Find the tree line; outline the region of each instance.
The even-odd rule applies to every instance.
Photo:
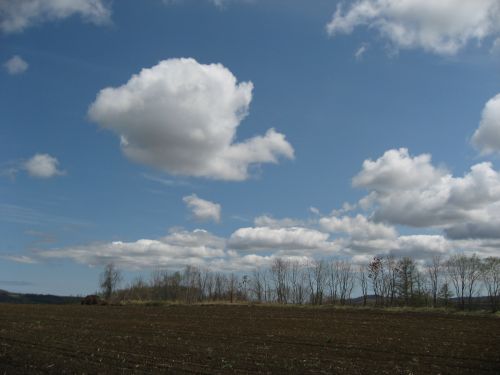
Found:
[[[140,276],[120,289],[121,273],[113,264],[108,264],[101,275],[101,294],[106,300],[127,301],[176,301],[189,303],[225,301],[229,302],[246,301],[261,303],[331,305],[345,305],[406,306],[457,307],[461,309],[486,308],[497,311],[500,304],[500,257],[481,258],[457,253],[447,258],[437,255],[426,262],[418,262],[411,257],[377,256],[366,264],[356,264],[350,261],[337,259],[302,262],[276,257],[268,268],[255,268],[250,274],[217,272],[194,266],[186,266],[182,271],[154,270],[148,280]]]

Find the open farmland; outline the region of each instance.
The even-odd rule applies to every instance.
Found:
[[[297,373],[398,374],[500,374],[500,319],[494,317],[464,316],[454,314],[394,312],[372,310],[229,305],[111,306],[98,306],[0,305],[0,366],[2,374],[33,373],[206,373]]]

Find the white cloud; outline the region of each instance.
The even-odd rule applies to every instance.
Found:
[[[9,74],[14,75],[21,74],[25,72],[28,68],[28,63],[19,56],[15,55],[7,61],[4,65],[5,68]]]
[[[36,260],[31,257],[24,255],[0,255],[0,259],[4,259],[10,261],[18,263],[29,264],[34,264],[38,263]]]
[[[359,202],[364,209],[373,209],[373,220],[415,227],[432,227],[449,228],[466,223],[488,222],[494,220],[500,220],[500,174],[492,168],[491,163],[481,163],[472,166],[469,172],[462,177],[455,177],[443,168],[437,168],[432,165],[430,156],[426,154],[412,157],[406,149],[388,150],[382,157],[375,161],[368,160],[363,163],[363,169],[353,180],[354,186],[368,188],[369,194]]]
[[[445,255],[450,254],[454,249],[453,243],[448,240],[443,236],[439,235],[410,235],[408,236],[402,236],[398,237],[394,248],[390,250],[390,253],[397,256],[409,256],[418,259],[430,259],[434,255],[438,254]]]
[[[364,44],[357,49],[354,55],[356,60],[358,61],[362,60],[364,55],[367,50],[367,46],[368,45]]]
[[[259,227],[239,228],[227,239],[216,236],[204,230],[195,230],[191,232],[180,229],[172,230],[168,236],[156,240],[144,239],[131,242],[118,241],[37,251],[36,259],[29,257],[8,258],[14,261],[35,261],[53,259],[70,259],[81,264],[100,265],[111,262],[121,267],[136,269],[156,267],[166,267],[178,269],[188,265],[194,265],[222,271],[249,271],[256,267],[269,266],[276,257],[303,262],[309,261],[313,259],[335,257],[349,258],[357,262],[367,261],[376,255],[410,256],[418,260],[428,259],[437,254],[448,255],[458,250],[469,254],[476,253],[480,256],[489,256],[497,254],[500,243],[499,239],[451,239],[439,234],[427,235],[419,234],[399,236],[391,229],[371,223],[364,218],[358,216],[353,218],[342,218],[335,228],[345,232],[349,236],[330,240],[329,234],[318,230],[301,227],[287,227],[283,228]],[[359,234],[363,229],[369,232],[369,235]],[[355,224],[360,222],[360,227],[356,229]]]
[[[359,26],[366,26],[376,30],[396,47],[405,49],[420,48],[437,54],[450,55],[455,54],[473,40],[480,42],[487,37],[498,35],[500,31],[500,2],[495,0],[369,0],[358,0],[351,2],[347,9],[339,5],[332,19],[327,26],[327,32],[332,36],[339,34],[349,34]]]
[[[491,47],[490,52],[491,54],[495,55],[500,54],[500,37],[498,38],[496,38]]]
[[[300,227],[286,227],[282,228],[264,227],[248,227],[237,229],[230,237],[228,241],[228,248],[236,250],[241,250],[249,252],[268,251],[280,251],[283,253],[287,253],[299,250],[325,251],[334,250],[334,244],[328,241],[329,234],[317,230]]]
[[[43,22],[64,19],[75,15],[79,15],[86,21],[96,24],[103,24],[109,22],[111,11],[107,5],[107,1],[99,0],[2,0],[0,3],[0,30],[6,33],[11,33],[20,32],[29,27]]]
[[[143,239],[133,242],[116,241],[108,243],[100,243],[42,251],[38,253],[41,258],[69,258],[79,263],[91,265],[100,265],[112,262],[121,267],[133,268],[162,267],[181,267],[188,264],[197,265],[202,264],[209,259],[223,257],[225,256],[224,247],[224,240],[203,230],[196,230],[191,232],[179,231],[157,240]]]
[[[359,214],[354,217],[346,216],[339,218],[334,216],[330,217],[325,217],[320,219],[320,224],[323,229],[329,232],[336,233],[345,233],[349,235],[354,239],[369,239],[397,238],[397,232],[393,227],[380,223],[376,223],[368,220],[365,216]]]
[[[210,2],[214,4],[217,7],[222,8],[230,1],[228,0],[210,0]]]
[[[262,215],[254,219],[254,225],[258,227],[272,227],[270,228],[296,227],[304,225],[304,221],[290,218],[276,219],[268,215]]]
[[[311,206],[310,205],[309,210],[313,215],[320,215],[320,210],[317,208],[313,206]]]
[[[118,241],[37,251],[36,259],[28,256],[3,256],[3,258],[18,262],[32,263],[52,259],[69,259],[78,263],[96,266],[112,262],[118,266],[130,269],[139,269],[155,267],[181,268],[187,265],[194,265],[227,272],[250,271],[256,267],[268,266],[278,257],[305,263],[313,259],[336,256],[349,257],[356,262],[366,262],[375,255],[410,256],[418,260],[427,260],[436,254],[449,255],[457,251],[469,254],[475,253],[484,257],[497,255],[500,244],[498,240],[471,239],[453,240],[440,235],[409,235],[390,238],[344,238],[333,241],[327,241],[328,234],[304,228],[289,228],[277,229],[260,227],[262,228],[239,228],[228,241],[203,230],[188,231],[178,230],[163,238],[154,240],[146,239],[130,242]]]
[[[294,155],[293,148],[286,140],[284,135],[270,128],[264,136],[256,136],[241,142],[235,142],[237,128],[246,116],[252,97],[253,86],[251,82],[238,83],[233,74],[221,64],[203,65],[192,59],[170,59],[134,75],[123,87],[102,89],[88,111],[90,118],[104,128],[111,130],[119,135],[123,152],[132,160],[175,174],[226,180],[244,180],[249,177],[249,166],[262,163],[277,163],[280,157],[292,159]]]
[[[472,138],[472,144],[484,154],[490,154],[496,152],[500,152],[500,93],[487,102],[483,110],[481,121],[479,127],[475,132]]]
[[[332,210],[331,215],[334,216],[341,216],[356,209],[357,209],[357,204],[351,204],[348,202],[344,202],[341,208]]]
[[[208,0],[208,2],[216,6],[217,8],[222,9],[226,8],[228,4],[236,2],[243,3],[250,3],[256,0]],[[163,3],[167,5],[171,5],[185,2],[187,0],[162,0]]]
[[[212,220],[216,222],[220,222],[221,212],[221,205],[210,201],[199,198],[196,194],[191,194],[193,195],[183,197],[183,200],[191,211],[194,217],[199,220]]]
[[[375,161],[367,160],[363,161],[362,171],[353,178],[353,186],[358,187],[364,187],[373,190],[383,192],[387,190],[403,190],[426,186],[433,183],[437,180],[446,175],[446,170],[442,169],[436,169],[431,163],[431,156],[428,154],[424,154],[411,158],[406,148],[387,150],[383,156]]]
[[[375,255],[393,255],[397,257],[409,256],[416,259],[428,259],[437,254],[441,254],[445,255],[453,252],[455,248],[454,243],[441,235],[408,235],[391,238],[376,238],[352,239],[345,242],[345,248],[350,252],[351,256],[355,257],[368,259]]]
[[[30,176],[38,178],[50,178],[55,176],[64,174],[65,172],[58,169],[59,161],[54,157],[48,154],[35,154],[33,157],[24,163],[24,167]]]

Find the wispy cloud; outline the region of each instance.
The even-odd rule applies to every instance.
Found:
[[[2,259],[18,263],[30,264],[34,264],[38,263],[38,261],[31,257],[23,255],[13,255],[8,254],[4,255],[0,255],[0,259]]]
[[[193,184],[187,181],[178,179],[169,179],[144,173],[144,174],[141,175],[146,179],[160,184],[169,187],[178,187],[176,186],[191,187],[191,188],[195,187]]]
[[[368,46],[367,44],[362,44],[356,51],[354,55],[356,60],[359,61],[361,61],[363,58],[365,53],[366,53]]]
[[[49,214],[41,212],[35,209],[24,207],[17,205],[5,203],[0,203],[0,221],[21,224],[32,225],[55,224],[60,224],[74,226],[87,226],[91,224],[86,221],[67,217]]]

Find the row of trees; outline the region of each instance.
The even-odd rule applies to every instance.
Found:
[[[249,275],[227,274],[189,266],[180,271],[154,270],[149,280],[139,277],[124,288],[116,288],[121,279],[119,271],[112,264],[106,267],[101,278],[102,295],[108,299],[112,297],[121,300],[165,300],[191,303],[207,301],[253,301],[261,303],[298,304],[373,304],[380,306],[456,306],[463,309],[488,306],[495,312],[500,306],[500,257],[481,259],[477,256],[455,255],[445,259],[437,255],[426,263],[420,263],[409,257],[397,258],[393,256],[376,257],[366,265],[358,265],[345,260],[318,260],[304,263],[277,257],[269,268],[256,269]],[[353,300],[353,295],[359,296]]]

